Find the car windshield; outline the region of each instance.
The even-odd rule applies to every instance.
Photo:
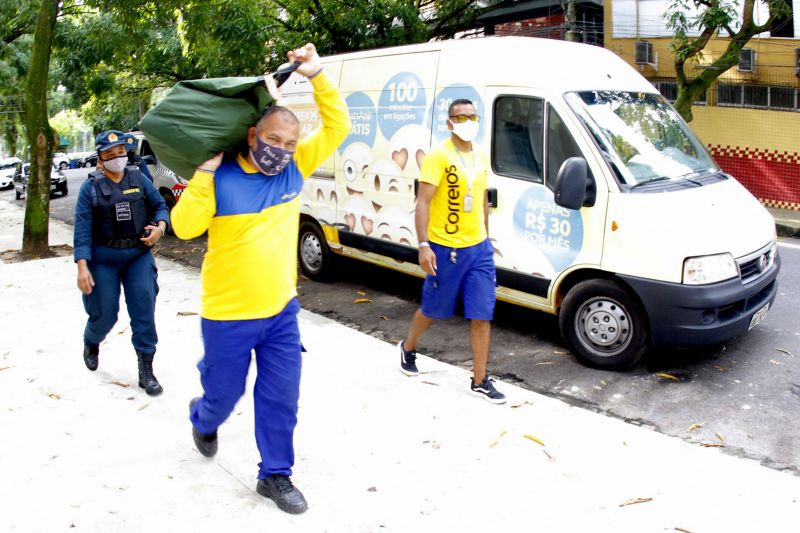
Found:
[[[633,186],[658,181],[686,179],[698,174],[719,171],[718,167],[705,148],[674,109],[660,95],[647,93],[612,91],[586,91],[566,94],[566,99],[592,133],[622,182]]]

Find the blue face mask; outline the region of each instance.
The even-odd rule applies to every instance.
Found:
[[[260,172],[268,176],[273,176],[279,174],[289,163],[293,156],[293,152],[268,144],[256,136],[256,148],[250,150],[251,156]]]

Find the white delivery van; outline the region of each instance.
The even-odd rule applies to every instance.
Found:
[[[308,277],[321,280],[330,273],[332,252],[420,276],[414,218],[416,180],[424,154],[449,135],[446,125],[447,106],[456,98],[471,98],[482,118],[478,143],[490,156],[490,237],[495,249],[498,299],[558,315],[562,335],[580,362],[596,367],[623,368],[635,364],[650,345],[693,345],[717,343],[746,332],[764,318],[774,299],[779,266],[774,221],[757,200],[732,177],[721,170],[683,120],[645,79],[609,50],[586,45],[516,36],[438,42],[325,57],[325,68],[346,98],[352,123],[351,135],[307,183],[303,191],[299,249],[301,268]],[[299,116],[304,135],[320,124],[308,81],[294,74],[282,88],[283,102]]]

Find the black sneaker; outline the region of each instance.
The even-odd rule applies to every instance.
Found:
[[[212,457],[218,452],[218,446],[217,433],[215,432],[207,435],[200,432],[192,425],[192,433],[194,442],[197,449],[204,457]],[[194,405],[200,398],[195,398],[190,401],[190,411]]]
[[[83,357],[85,365],[90,371],[94,371],[98,368],[99,360],[99,345],[94,345],[84,344]]]
[[[285,512],[292,514],[299,514],[305,512],[308,507],[306,500],[300,490],[295,487],[289,477],[280,475],[271,475],[264,479],[259,480],[256,487],[257,493],[274,501],[279,508]]]
[[[501,404],[505,403],[506,399],[505,395],[495,389],[494,384],[493,386],[494,380],[485,375],[483,382],[477,385],[470,379],[471,390],[472,394],[483,397],[483,398],[492,403]]]
[[[415,350],[407,351],[404,350],[403,345],[404,341],[400,341],[398,344],[401,356],[401,371],[408,376],[415,376],[419,374],[418,370],[415,363],[417,353]]]

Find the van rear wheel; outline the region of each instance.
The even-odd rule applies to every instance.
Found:
[[[559,317],[559,324],[562,335],[579,361],[584,365],[596,368],[621,370],[630,368],[637,364],[646,352],[649,344],[649,331],[646,314],[638,300],[618,284],[610,280],[601,280],[582,281],[571,289],[564,300]]]
[[[299,229],[298,250],[298,257],[301,268],[304,274],[310,279],[317,281],[328,281],[332,278],[333,270],[333,255],[328,246],[322,230],[316,223],[309,221],[302,222]]]

